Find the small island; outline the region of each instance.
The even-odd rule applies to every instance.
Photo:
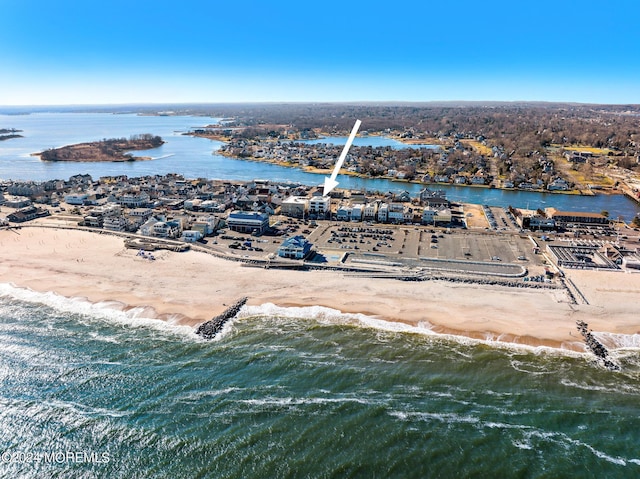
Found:
[[[46,161],[102,162],[115,162],[145,160],[151,158],[145,157],[136,157],[128,152],[133,151],[148,150],[161,146],[164,142],[161,137],[149,134],[132,135],[129,139],[125,138],[115,138],[98,141],[65,146],[58,148],[49,149],[39,153],[35,153],[34,156],[40,156],[41,160]]]
[[[22,130],[18,130],[14,128],[0,128],[0,141],[7,140],[15,138],[22,138],[23,136],[17,133],[22,132]]]

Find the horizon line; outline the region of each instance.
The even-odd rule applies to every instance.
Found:
[[[555,105],[588,106],[623,106],[640,108],[640,103],[610,103],[544,100],[421,100],[414,101],[406,100],[366,100],[316,101],[312,100],[296,101],[279,100],[277,101],[185,101],[147,102],[81,103],[31,104],[0,104],[0,109],[33,108],[76,108],[99,107],[106,108],[129,107],[190,106],[209,106],[258,105],[360,105],[375,106],[379,105],[394,106],[417,105],[457,105],[461,106],[470,105],[476,106],[485,105],[511,105],[532,104]]]

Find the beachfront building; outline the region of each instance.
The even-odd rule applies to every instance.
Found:
[[[175,221],[162,221],[156,222],[153,226],[153,236],[159,238],[176,238],[180,236],[180,226],[179,222]]]
[[[297,218],[303,218],[307,212],[309,205],[309,200],[306,198],[298,196],[290,196],[282,201],[281,208],[281,214],[287,216]]]
[[[167,221],[163,218],[152,216],[140,227],[139,234],[147,236],[162,238],[178,238],[181,233],[181,226],[179,221]]]
[[[321,196],[313,196],[309,201],[309,213],[310,217],[317,218],[325,218],[330,215],[331,199],[329,196]]]
[[[33,206],[29,206],[24,208],[19,209],[12,213],[7,216],[8,221],[13,222],[19,223],[29,221],[38,218],[50,215],[49,210]]]
[[[108,216],[103,218],[103,229],[113,231],[126,231],[127,227],[127,223],[126,219],[122,216]]]
[[[217,217],[211,216],[203,216],[198,218],[198,220],[193,222],[191,229],[196,230],[201,232],[203,236],[207,236],[213,234],[219,226],[220,222]]]
[[[203,238],[203,234],[200,231],[196,230],[186,230],[182,232],[182,235],[181,239],[186,242],[193,243]]]
[[[278,249],[278,255],[281,257],[295,259],[305,259],[312,253],[312,244],[301,235],[297,235],[292,237],[286,238]]]
[[[264,233],[269,226],[269,214],[253,211],[232,211],[227,218],[227,224],[230,229],[242,233],[250,233],[260,235]]]

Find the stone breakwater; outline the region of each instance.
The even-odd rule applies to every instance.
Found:
[[[231,306],[221,314],[199,325],[195,333],[206,339],[212,339],[220,332],[226,323],[228,321],[236,316],[247,301],[248,297],[243,297]]]
[[[609,352],[593,335],[588,329],[588,324],[581,320],[576,321],[577,328],[583,337],[588,348],[595,356],[602,360],[604,365],[611,370],[620,370],[620,366],[612,361],[609,357]]]

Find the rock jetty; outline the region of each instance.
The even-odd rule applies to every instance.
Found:
[[[577,330],[581,333],[588,348],[595,356],[602,360],[603,364],[610,370],[620,370],[620,366],[610,359],[608,351],[593,335],[588,329],[588,324],[581,320],[576,320]]]
[[[221,330],[226,322],[235,317],[247,301],[248,297],[243,297],[231,306],[221,314],[199,325],[195,333],[206,339],[213,339]]]

